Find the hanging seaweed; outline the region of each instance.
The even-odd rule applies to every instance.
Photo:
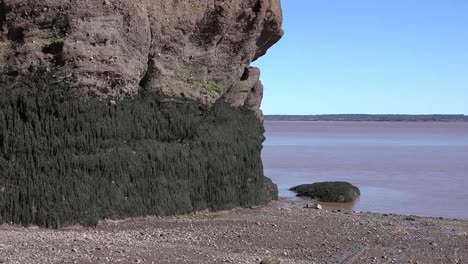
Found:
[[[66,88],[48,84],[38,77],[19,82],[1,79],[0,88],[0,223],[4,222],[27,225],[32,224],[53,228],[73,224],[95,225],[102,218],[120,218],[136,216],[181,214],[204,209],[218,210],[240,206],[247,206],[265,203],[277,197],[276,188],[264,175],[260,154],[263,140],[263,126],[249,109],[235,109],[220,101],[209,110],[202,110],[196,102],[186,100],[164,106],[152,92],[143,92],[134,98],[127,98],[114,104],[100,98],[82,98],[75,95]]]

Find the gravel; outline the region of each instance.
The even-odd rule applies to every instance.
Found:
[[[468,263],[468,221],[410,216],[413,220],[407,221],[408,216],[325,209],[317,210],[305,207],[307,200],[283,198],[267,206],[216,212],[200,212],[188,215],[162,218],[148,217],[115,221],[109,220],[103,221],[95,228],[86,228],[79,226],[73,226],[57,230],[48,230],[35,227],[22,227],[7,225],[0,226],[0,263],[207,263],[259,263],[266,258],[277,259],[284,263]]]

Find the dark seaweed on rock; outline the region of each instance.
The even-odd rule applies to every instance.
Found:
[[[128,98],[116,103],[95,98],[79,98],[62,87],[48,85],[39,79],[17,83],[2,79],[0,85],[0,222],[51,227],[58,227],[71,224],[95,225],[102,218],[120,218],[136,216],[181,214],[206,209],[218,210],[240,206],[248,206],[265,203],[277,197],[276,188],[264,175],[260,155],[263,139],[263,126],[250,110],[233,108],[220,101],[209,110],[201,110],[197,103],[190,101],[162,105],[152,93],[144,92],[133,98]]]
[[[324,202],[337,202],[341,203],[352,202],[356,200],[360,195],[360,190],[355,186],[349,183],[345,182],[318,182],[320,183],[306,184],[295,186],[289,190],[296,192],[298,196],[306,196]]]

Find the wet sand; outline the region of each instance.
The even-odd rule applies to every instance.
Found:
[[[262,258],[273,255],[284,263],[468,263],[468,221],[433,218],[413,217],[328,209],[320,210],[303,208],[309,200],[297,198],[283,198],[267,206],[210,213],[204,212],[183,216],[159,218],[151,217],[101,222],[97,228],[89,229],[76,226],[60,230],[47,230],[36,228],[27,228],[5,225],[0,227],[0,263],[206,263],[259,263]]]

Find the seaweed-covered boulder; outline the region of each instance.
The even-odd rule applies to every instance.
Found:
[[[352,202],[356,200],[360,195],[360,190],[355,186],[347,182],[319,182],[321,183],[305,184],[293,187],[289,190],[296,192],[298,196],[306,196],[324,202],[337,202],[341,203]]]

